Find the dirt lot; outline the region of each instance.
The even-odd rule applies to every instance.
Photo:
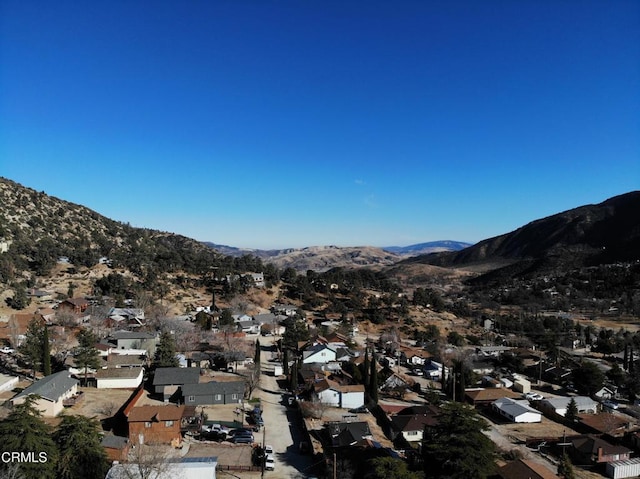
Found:
[[[129,398],[133,394],[133,390],[129,389],[105,389],[87,388],[81,387],[78,390],[83,392],[83,399],[72,407],[66,409],[66,413],[94,417],[99,420],[105,419],[115,414],[118,410]]]

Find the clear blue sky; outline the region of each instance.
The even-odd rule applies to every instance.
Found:
[[[510,231],[533,220],[640,188],[640,3],[636,1],[429,1],[269,0],[137,1],[58,1],[1,0],[0,5],[0,175],[24,185],[88,207],[115,220],[233,246],[267,248],[320,245],[391,246],[446,239],[474,242]]]

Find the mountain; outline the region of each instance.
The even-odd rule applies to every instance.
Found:
[[[138,274],[152,272],[157,275],[171,271],[201,272],[223,259],[218,253],[195,240],[176,234],[135,227],[109,219],[85,207],[56,198],[0,177],[0,248],[2,261],[0,265],[0,284],[23,276],[26,272],[45,276],[62,256],[76,266],[93,266],[106,256],[114,266],[120,266]]]
[[[461,251],[430,254],[407,259],[405,263],[421,263],[442,266],[471,267],[486,270],[500,271],[502,276],[524,276],[547,271],[621,262],[640,260],[640,191],[635,191],[614,197],[596,205],[586,205],[534,221],[512,232],[482,241]]]
[[[439,241],[421,243],[402,247],[396,246],[383,247],[382,249],[389,252],[405,256],[413,256],[440,252],[449,251],[458,251],[473,245],[469,243],[447,240],[443,240]]]

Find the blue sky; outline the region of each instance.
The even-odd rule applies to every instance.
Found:
[[[92,2],[3,0],[0,4],[0,175],[54,196],[86,206],[112,219],[232,246],[260,248],[300,247],[313,245],[392,246],[444,239],[474,242],[510,231],[535,219],[638,189],[640,170],[640,1],[346,1],[98,1]]]

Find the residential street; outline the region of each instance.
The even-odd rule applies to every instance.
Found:
[[[265,426],[261,432],[256,434],[256,440],[274,447],[276,466],[274,471],[265,471],[264,478],[302,478],[310,476],[311,456],[299,454],[299,445],[302,435],[302,423],[298,409],[287,408],[283,403],[283,395],[285,391],[280,389],[276,379],[273,375],[274,362],[269,361],[272,353],[264,349],[270,349],[274,341],[274,337],[260,337],[262,349],[262,357],[261,361],[262,371],[260,389],[254,394],[261,399]]]

